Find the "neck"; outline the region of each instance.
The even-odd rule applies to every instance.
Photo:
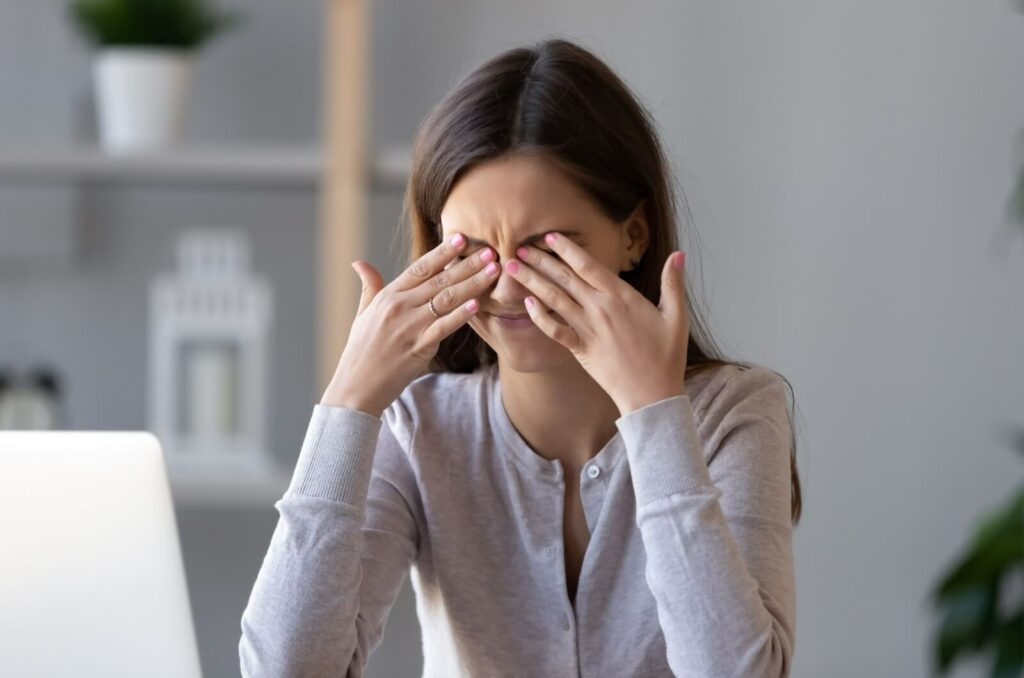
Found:
[[[574,472],[598,453],[616,433],[615,420],[621,415],[613,400],[574,359],[554,369],[531,373],[517,372],[499,363],[497,368],[501,385],[502,400],[509,418],[521,436],[538,455],[549,460],[557,459]]]

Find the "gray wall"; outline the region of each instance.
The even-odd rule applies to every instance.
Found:
[[[424,114],[461,75],[499,50],[555,33],[579,40],[606,58],[638,92],[658,121],[695,220],[684,232],[692,291],[709,307],[711,325],[729,355],[773,366],[795,386],[806,516],[797,531],[798,639],[794,676],[925,676],[932,618],[924,596],[944,564],[957,552],[976,516],[1008,493],[1022,469],[1002,436],[1007,424],[1024,420],[1024,362],[1019,347],[1024,325],[1022,241],[1007,229],[1003,212],[1020,155],[1013,151],[1024,120],[1024,92],[1018,87],[1024,19],[1008,2],[958,3],[897,0],[819,5],[789,3],[510,3],[493,0],[388,1],[374,2],[374,144],[408,143]],[[274,282],[280,303],[274,339],[272,444],[276,455],[293,463],[313,402],[313,235],[316,199],[303,191],[230,192],[107,187],[55,192],[80,222],[75,253],[64,265],[0,269],[0,361],[56,360],[69,380],[73,424],[80,428],[137,428],[144,425],[144,283],[153,271],[171,266],[167,236],[177,224],[241,224],[254,234],[254,265]],[[249,25],[208,49],[197,73],[185,137],[195,141],[304,141],[318,137],[320,2],[247,2]],[[0,1],[0,143],[60,143],[89,133],[87,60],[61,17],[63,4]],[[277,517],[267,510],[178,512],[204,667],[209,677],[237,675],[238,620]],[[371,661],[372,676],[417,675],[422,652],[408,583],[387,625],[384,643]],[[389,277],[399,270],[392,248],[399,196],[385,193],[374,197],[372,259]],[[38,218],[27,199],[14,211],[16,192],[0,188],[0,222]],[[961,675],[985,675],[976,663],[962,667]]]

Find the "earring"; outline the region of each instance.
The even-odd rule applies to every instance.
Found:
[[[639,264],[639,260],[637,259],[631,259],[630,262],[632,268],[635,269]]]

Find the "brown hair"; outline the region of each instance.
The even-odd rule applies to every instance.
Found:
[[[675,197],[669,186],[670,168],[649,113],[614,72],[594,54],[567,40],[552,37],[529,47],[514,48],[492,58],[467,75],[437,104],[420,125],[413,149],[411,171],[405,194],[402,216],[411,231],[410,263],[441,243],[441,211],[456,181],[475,165],[509,153],[540,155],[553,162],[578,183],[612,220],[622,222],[643,202],[649,230],[649,243],[636,268],[619,274],[655,305],[659,302],[662,268],[668,255],[678,248]],[[497,361],[496,353],[466,324],[442,341],[429,371],[470,372]],[[688,285],[690,325],[686,377],[719,366],[732,364],[746,370],[754,364],[724,358],[694,306]],[[798,524],[803,506],[796,462],[796,433],[791,426],[791,519]],[[688,218],[690,213],[681,186],[679,190]],[[792,385],[780,375],[787,385],[792,399]]]

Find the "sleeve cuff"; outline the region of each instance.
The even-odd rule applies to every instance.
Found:
[[[689,395],[678,395],[646,405],[619,418],[614,422],[623,437],[638,507],[657,499],[703,486],[714,486],[702,451]]]
[[[383,423],[382,419],[357,409],[316,404],[313,410],[288,491],[303,495],[326,498],[358,506],[364,506],[368,491],[378,435]]]

